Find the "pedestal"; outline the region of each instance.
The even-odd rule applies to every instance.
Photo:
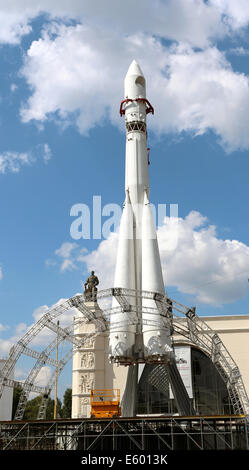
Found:
[[[91,389],[101,389],[99,390],[118,388],[122,396],[126,381],[127,371],[127,367],[119,367],[109,364],[108,358],[109,352],[109,331],[106,331],[85,343],[83,347],[75,350],[73,358],[72,387],[72,418],[89,418],[91,413],[90,398]],[[82,315],[79,312],[79,316],[74,319],[74,334],[77,338],[81,338],[88,334],[96,331],[96,326],[92,323],[85,323]],[[100,310],[97,302],[86,302],[86,306],[93,312]]]

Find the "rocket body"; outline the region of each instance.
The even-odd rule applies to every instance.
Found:
[[[123,309],[114,297],[110,322],[110,357],[113,361],[126,364],[133,364],[139,362],[153,362],[166,360],[168,354],[171,350],[169,330],[162,321],[160,313],[154,300],[142,298],[141,291],[148,291],[163,295],[165,292],[161,265],[155,226],[149,202],[149,181],[146,121],[147,113],[154,110],[146,99],[146,85],[144,76],[138,64],[133,60],[125,78],[125,99],[121,104],[125,105],[125,110],[121,109],[121,114],[125,115],[126,134],[125,201],[119,229],[119,239],[114,282],[114,288],[131,289],[138,294],[126,297],[131,309]]]

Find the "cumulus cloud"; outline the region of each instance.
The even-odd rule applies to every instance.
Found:
[[[177,132],[189,132],[194,135],[213,130],[226,151],[249,148],[248,115],[248,77],[234,72],[222,53],[212,44],[219,39],[238,31],[249,23],[249,9],[247,0],[187,0],[157,0],[152,4],[150,0],[127,1],[122,4],[110,0],[100,3],[95,0],[88,1],[46,0],[38,4],[32,0],[13,0],[7,3],[0,0],[0,25],[4,24],[0,34],[0,42],[18,43],[23,35],[30,32],[32,20],[43,12],[47,14],[41,39],[32,42],[21,73],[31,88],[31,96],[21,109],[22,122],[36,121],[41,126],[47,119],[52,119],[64,126],[76,124],[80,132],[87,134],[90,129],[108,119],[114,124],[121,126],[118,116],[118,106],[123,94],[122,83],[129,64],[134,57],[140,62],[148,81],[149,97],[156,108],[156,115],[151,124],[151,128],[160,133]],[[174,41],[177,45],[165,47],[162,39]],[[70,20],[75,20],[78,24],[70,26]]]
[[[249,49],[245,49],[244,47],[240,46],[241,47],[237,47],[229,49],[228,53],[234,55],[241,56],[245,56],[249,55]]]
[[[1,1],[0,6],[0,43],[6,44],[5,43],[14,45],[19,44],[23,36],[28,34],[32,31],[32,27],[29,23],[29,20],[25,12],[21,12],[18,8],[14,8],[12,12],[10,11],[8,12],[5,7],[6,3]],[[5,3],[5,5],[2,4]]]
[[[39,144],[31,151],[26,152],[6,151],[0,153],[0,174],[13,173],[19,173],[22,166],[29,166],[35,163],[38,158],[43,158],[44,162],[48,162],[51,158],[52,154],[50,147],[47,143],[43,144]],[[1,270],[0,272],[0,279],[1,277]]]
[[[45,262],[46,266],[50,267],[57,266],[59,262],[61,272],[70,271],[74,270],[79,268],[79,264],[82,260],[87,252],[87,248],[80,248],[78,244],[73,242],[64,242],[59,248],[54,251],[56,258],[48,258]]]
[[[6,172],[17,173],[20,171],[21,166],[25,165],[29,165],[33,162],[33,158],[31,153],[27,152],[28,153],[22,153],[10,151],[7,151],[0,154],[0,173],[5,174]]]
[[[229,152],[239,148],[246,149],[249,145],[248,133],[249,127],[249,122],[247,108],[249,104],[249,86],[248,77],[243,74],[235,73],[223,54],[215,47],[209,48],[203,51],[197,52],[183,45],[171,49],[168,55],[167,68],[168,77],[167,82],[161,75],[160,84],[164,91],[162,95],[164,99],[163,105],[168,110],[161,122],[160,127],[161,132],[170,129],[178,132],[189,131],[197,135],[212,130],[218,137],[224,148]],[[161,114],[163,114],[160,108],[159,93],[155,98],[155,102],[159,108]]]
[[[0,268],[0,281],[3,277],[3,271],[1,265]]]
[[[10,351],[10,348],[24,335],[27,330],[28,326],[24,323],[22,322],[16,325],[15,325],[13,334],[8,338],[0,338],[0,354],[4,355],[8,355]],[[3,329],[0,331],[4,331]],[[4,328],[7,329],[7,328],[8,327]]]
[[[55,253],[56,254],[61,257],[64,258],[68,258],[71,256],[72,250],[74,250],[77,246],[77,244],[76,243],[64,242],[61,246],[61,247],[56,250]]]
[[[45,12],[50,18],[71,19],[95,26],[104,27],[126,34],[133,34],[139,30],[144,30],[153,35],[158,35],[162,37],[179,41],[186,41],[196,46],[202,47],[206,45],[211,38],[227,35],[227,26],[222,19],[222,9],[203,0],[156,0],[152,4],[151,0],[127,0],[123,3],[112,0],[106,0],[101,3],[97,0],[70,0],[59,0],[36,2],[32,0],[8,0],[10,1],[0,0],[0,42],[5,43],[16,44],[20,42],[22,37],[30,33],[32,29],[32,20],[40,14]]]
[[[249,20],[249,9],[247,0],[191,0],[155,0],[152,4],[151,0],[127,0],[123,3],[112,0],[105,0],[101,3],[97,0],[70,0],[59,0],[36,2],[32,0],[0,0],[0,42],[14,44],[20,43],[22,37],[32,32],[32,21],[40,14],[47,14],[49,19],[73,20],[96,27],[105,28],[125,34],[133,34],[138,31],[145,31],[149,34],[176,41],[183,41],[198,47],[206,47],[212,40],[223,37],[247,25]]]
[[[217,236],[215,226],[209,225],[207,219],[198,212],[192,211],[184,218],[166,217],[163,225],[158,228],[158,239],[164,278],[166,286],[175,286],[181,293],[193,295],[199,303],[219,305],[233,302],[244,297],[248,293],[249,247],[237,240],[223,240]],[[100,288],[106,288],[113,285],[115,262],[118,238],[116,234],[111,234],[109,239],[102,241],[98,248],[84,257],[88,269],[95,269],[101,283]]]
[[[34,384],[37,385],[41,386],[45,386],[48,384],[53,372],[52,368],[48,366],[43,366],[35,379]]]
[[[217,12],[219,12],[224,17],[224,21],[229,25],[232,30],[239,30],[244,27],[248,25],[249,19],[249,5],[247,0],[209,0],[209,5],[215,8]]]
[[[94,27],[107,28],[125,35],[145,31],[151,36],[155,35],[165,39],[181,42],[186,42],[196,47],[206,47],[210,42],[239,30],[247,25],[249,20],[249,9],[247,0],[188,0],[155,0],[152,4],[151,0],[127,0],[123,3],[112,0],[105,0],[101,3],[97,0],[70,0],[59,0],[36,2],[32,0],[0,0],[0,43],[17,44],[21,41],[22,37],[32,32],[32,21],[41,14],[47,14],[47,20],[58,19],[66,21],[74,20]]]
[[[93,251],[82,257],[82,261],[86,263],[88,271],[95,270],[100,282],[99,287],[100,289],[104,289],[109,288],[113,286],[115,265],[116,261],[116,257],[118,242],[118,233],[110,233],[108,238],[100,242],[97,249]]]
[[[73,252],[75,252],[75,251],[78,246],[76,243],[64,242],[61,246],[61,247],[56,250],[55,249],[55,254],[62,260],[60,268],[61,272],[64,272],[68,270],[71,271],[78,268],[77,267],[75,261]]]
[[[247,76],[233,71],[224,54],[215,47],[210,47],[197,51],[185,44],[174,44],[169,47],[163,46],[159,39],[143,34],[122,37],[114,32],[93,29],[84,25],[69,26],[61,25],[50,25],[39,40],[32,43],[28,51],[22,73],[32,90],[32,94],[21,110],[21,117],[24,122],[35,121],[43,122],[52,118],[66,125],[70,123],[76,124],[80,132],[85,134],[96,125],[101,125],[107,117],[114,125],[122,126],[118,113],[119,103],[123,95],[122,84],[131,59],[136,58],[140,64],[147,79],[148,97],[155,107],[156,112],[149,127],[159,134],[189,132],[193,135],[199,135],[211,130],[218,136],[219,141],[228,152],[238,148],[245,149],[249,147],[249,85]]]
[[[180,217],[177,222],[172,218],[166,218],[165,224],[158,229],[158,237],[163,269],[166,285],[175,286],[183,293],[194,295],[199,302],[210,304],[223,304],[233,302],[245,296],[248,291],[249,255],[249,247],[237,240],[224,240],[217,237],[215,225],[208,225],[207,219],[197,212],[193,211],[184,219]],[[172,239],[177,238],[177,245],[174,250],[170,250],[170,244]]]

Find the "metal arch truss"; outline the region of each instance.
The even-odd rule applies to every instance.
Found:
[[[47,311],[27,332],[11,349],[9,357],[4,366],[0,372],[0,398],[5,387],[14,387],[18,386],[22,388],[22,392],[19,401],[15,416],[15,419],[22,420],[30,392],[38,393],[42,395],[42,399],[41,406],[38,413],[38,418],[42,419],[45,415],[48,399],[55,382],[56,370],[57,363],[50,355],[55,350],[57,342],[56,337],[41,353],[26,346],[33,341],[36,337],[45,327],[57,333],[59,343],[66,341],[71,342],[74,346],[58,364],[58,374],[62,371],[66,364],[71,358],[75,349],[83,347],[85,342],[91,337],[95,336],[106,329],[105,323],[102,319],[98,319],[94,313],[84,304],[84,296],[78,295],[69,299]],[[53,320],[61,315],[73,307],[79,308],[82,303],[81,313],[83,313],[82,321],[86,323],[94,323],[97,330],[93,333],[84,335],[82,338],[78,339],[73,335],[73,325],[64,329],[55,324]],[[26,355],[38,359],[24,382],[17,381],[10,379],[10,375],[21,355]],[[54,372],[45,387],[40,387],[34,383],[41,369],[46,364],[56,367]]]
[[[116,313],[125,312],[129,315],[129,324],[135,325],[140,321],[142,312],[151,314],[151,319],[145,322],[150,325],[170,328],[171,336],[174,332],[174,342],[178,341],[182,336],[187,339],[189,344],[195,345],[203,351],[212,361],[227,387],[235,415],[243,414],[249,417],[249,401],[240,372],[235,362],[219,337],[208,325],[197,316],[194,308],[189,308],[170,298],[165,295],[149,291],[141,291],[119,288],[111,288],[97,292],[97,301],[108,298],[115,298],[120,306],[103,310],[91,311],[84,296],[78,295],[71,298],[47,311],[25,334],[11,349],[9,358],[0,372],[0,398],[5,387],[13,387],[20,386],[22,390],[15,416],[15,420],[22,420],[30,392],[41,394],[42,398],[38,414],[38,419],[44,419],[49,396],[54,386],[56,378],[56,367],[58,376],[72,357],[74,352],[82,348],[89,337],[93,338],[104,332],[108,332],[110,316],[112,316],[112,326],[122,326],[122,322],[113,322],[113,317]],[[38,352],[28,346],[45,327],[57,333],[58,343],[61,344],[65,341],[69,341],[73,346],[58,363],[50,356],[56,348],[57,338],[53,339],[42,352]],[[82,322],[95,324],[95,331],[78,339],[73,333],[73,325],[66,328],[60,327],[52,321],[73,307],[82,314]],[[11,379],[10,375],[21,355],[27,355],[36,359],[35,364],[24,382],[19,382]],[[40,370],[46,363],[55,367],[54,371],[45,387],[39,387],[35,382]],[[131,297],[154,300],[156,308],[148,307],[137,307],[130,304]]]

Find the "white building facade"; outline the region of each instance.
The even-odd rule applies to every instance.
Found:
[[[11,387],[4,387],[4,390],[1,398],[0,399],[0,421],[11,420],[12,418],[12,412],[13,392],[13,388]],[[4,366],[5,364],[7,359],[3,358],[0,358],[0,371]],[[12,379],[14,378],[14,374],[13,371],[9,378]]]

